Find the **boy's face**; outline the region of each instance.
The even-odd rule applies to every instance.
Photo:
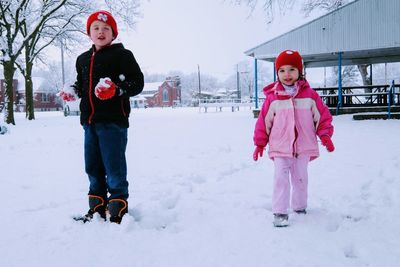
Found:
[[[282,65],[278,70],[278,77],[279,81],[285,85],[292,86],[299,78],[299,70],[295,67],[291,65]]]
[[[95,20],[90,26],[90,34],[89,36],[96,48],[96,50],[99,50],[104,47],[110,45],[113,40],[113,32],[111,26],[101,21],[100,21]]]

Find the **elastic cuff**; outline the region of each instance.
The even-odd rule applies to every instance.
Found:
[[[320,139],[325,136],[328,136],[326,137],[330,138],[332,137],[327,134],[325,134],[318,137],[320,138]]]
[[[123,88],[117,87],[117,91],[116,95],[121,96],[122,96],[126,93],[125,90],[121,89]]]

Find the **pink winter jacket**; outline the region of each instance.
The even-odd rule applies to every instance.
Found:
[[[311,161],[319,156],[319,150],[316,136],[320,137],[324,135],[331,137],[333,133],[332,116],[327,107],[322,101],[319,95],[310,86],[307,81],[303,80],[296,81],[296,93],[292,96],[288,95],[280,82],[276,82],[266,86],[263,90],[266,97],[255,126],[254,135],[254,145],[264,147],[269,143],[269,149],[268,153],[270,158],[279,157],[296,157],[300,154],[305,155],[309,155]]]

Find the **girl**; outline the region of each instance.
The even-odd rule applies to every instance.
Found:
[[[297,51],[285,50],[278,55],[275,62],[278,77],[278,81],[266,86],[263,90],[266,97],[255,126],[254,135],[254,143],[256,147],[252,158],[257,161],[259,157],[263,156],[263,152],[267,144],[269,144],[269,156],[274,162],[275,171],[274,178],[274,186],[272,200],[272,210],[274,214],[274,219],[273,223],[275,227],[289,226],[288,220],[289,204],[291,198],[291,207],[296,213],[305,214],[307,206],[308,163],[319,156],[317,135],[329,152],[335,151],[331,138],[333,132],[332,117],[327,107],[316,92],[310,86],[302,76],[303,65],[301,56]]]

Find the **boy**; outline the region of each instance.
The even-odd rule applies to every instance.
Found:
[[[89,210],[86,215],[75,219],[85,222],[90,221],[95,213],[99,213],[102,218],[106,220],[106,210],[108,209],[111,222],[120,223],[124,215],[128,210],[128,192],[127,169],[125,154],[127,142],[127,129],[129,125],[130,104],[129,97],[137,95],[143,90],[144,82],[142,72],[131,51],[125,49],[121,43],[111,44],[118,35],[117,23],[109,12],[101,10],[90,15],[87,21],[87,33],[93,43],[92,48],[79,56],[76,62],[77,80],[73,86],[75,93],[81,98],[80,109],[80,121],[84,129],[84,148],[85,170],[88,175],[90,184],[89,189]],[[75,97],[63,90],[59,95],[67,102]]]

